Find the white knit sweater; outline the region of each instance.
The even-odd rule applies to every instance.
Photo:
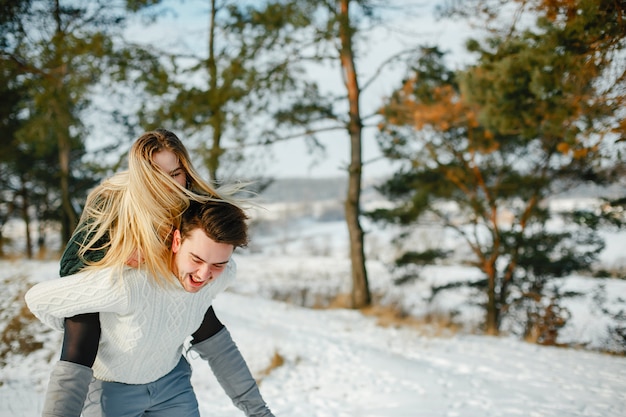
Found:
[[[232,259],[226,269],[217,279],[194,294],[185,291],[179,284],[158,285],[153,279],[148,279],[146,271],[127,267],[123,269],[106,269],[85,272],[36,284],[26,294],[25,299],[29,308],[37,318],[54,329],[63,330],[65,317],[92,312],[99,312],[102,331],[97,355],[93,368],[95,378],[105,381],[112,381],[133,384],[142,384],[155,381],[172,370],[179,361],[186,338],[198,329],[208,308],[216,295],[230,285],[235,278],[236,267]]]

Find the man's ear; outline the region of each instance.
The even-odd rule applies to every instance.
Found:
[[[172,249],[171,249],[173,253],[177,253],[180,249],[182,241],[180,230],[176,229],[173,234],[172,242],[171,247],[172,245]]]

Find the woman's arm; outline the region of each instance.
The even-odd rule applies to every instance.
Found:
[[[40,282],[29,289],[25,296],[25,300],[29,309],[41,321],[54,329],[64,331],[64,317],[71,317],[79,314],[101,312],[124,313],[128,310],[129,292],[126,280],[121,277],[117,268],[105,268],[103,269],[83,272],[67,277]],[[128,269],[123,273],[140,273],[139,271]]]
[[[60,260],[60,276],[62,277],[75,274],[81,270],[86,266],[86,262],[96,262],[102,259],[105,253],[104,250],[88,250],[82,258],[79,254],[81,246],[87,241],[85,237],[86,232],[77,227],[77,230],[72,236],[70,240],[67,244]],[[96,242],[95,247],[103,247],[109,238],[107,234],[105,236]]]

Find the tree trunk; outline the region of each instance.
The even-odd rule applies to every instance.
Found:
[[[62,234],[63,242],[68,242],[71,236],[73,230],[77,224],[77,216],[72,205],[69,185],[70,173],[70,158],[71,146],[68,136],[70,132],[58,132],[59,157],[60,171],[60,181],[62,208],[64,214],[62,224]]]
[[[21,203],[21,216],[24,223],[25,229],[25,249],[26,255],[28,259],[33,259],[32,240],[30,230],[30,219],[28,214],[29,200],[28,196],[28,192],[25,179],[21,177],[21,184],[20,195],[22,200]]]
[[[209,123],[213,130],[210,146],[205,146],[208,153],[204,158],[211,180],[216,182],[218,179],[217,174],[219,166],[219,160],[222,154],[221,141],[224,120],[223,113],[221,108],[222,104],[213,98],[217,95],[218,89],[218,79],[219,75],[215,55],[215,47],[216,15],[218,11],[218,7],[215,0],[211,0],[211,9],[209,17],[209,28],[208,51],[207,67],[209,78],[209,91],[207,99],[212,110],[212,114]]]
[[[68,73],[68,69],[63,57],[63,53],[61,46],[64,42],[65,33],[64,35],[61,19],[61,7],[58,0],[55,0],[55,6],[54,13],[56,24],[56,33],[55,37],[56,47],[55,52],[57,55],[57,68],[56,81],[54,85],[56,103],[50,104],[53,111],[52,115],[55,120],[52,120],[56,126],[56,134],[58,146],[59,158],[60,182],[62,217],[62,239],[64,243],[69,241],[73,230],[77,224],[78,218],[71,201],[70,188],[70,175],[71,143],[69,126],[71,119],[66,113],[70,111],[68,98],[70,94],[65,91],[65,78]]]
[[[488,281],[487,296],[485,327],[485,334],[495,336],[499,334],[499,314],[496,293],[496,277],[497,272],[495,266],[490,264],[483,269],[486,273]]]
[[[341,44],[340,55],[342,68],[349,101],[349,124],[348,128],[350,137],[351,155],[349,169],[349,179],[347,197],[345,204],[345,213],[350,242],[350,254],[352,270],[352,308],[361,308],[370,304],[371,300],[365,263],[363,231],[359,221],[362,172],[362,151],[361,147],[362,125],[359,104],[360,88],[359,88],[352,47],[352,29],[350,25],[349,10],[350,0],[340,0],[339,31]]]

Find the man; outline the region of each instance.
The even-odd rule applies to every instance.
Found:
[[[145,413],[155,416],[199,416],[197,401],[190,380],[190,366],[182,355],[184,339],[192,335],[192,349],[210,363],[220,383],[235,404],[249,416],[272,416],[263,399],[244,361],[224,327],[216,337],[207,338],[203,325],[214,297],[235,279],[235,266],[231,256],[236,247],[244,247],[248,241],[246,215],[239,207],[225,201],[209,201],[205,203],[193,202],[183,214],[179,228],[174,231],[171,246],[171,277],[153,277],[140,268],[132,268],[122,265],[118,268],[89,267],[74,275],[37,284],[26,295],[27,305],[41,321],[58,330],[63,330],[64,317],[99,311],[102,331],[97,355],[93,369],[71,362],[59,361],[51,375],[51,382],[44,405],[44,416],[78,416],[83,408],[84,391],[89,390],[83,412],[83,416],[141,416]],[[215,366],[229,367],[227,371],[215,372]],[[225,337],[229,343],[219,343]]]

